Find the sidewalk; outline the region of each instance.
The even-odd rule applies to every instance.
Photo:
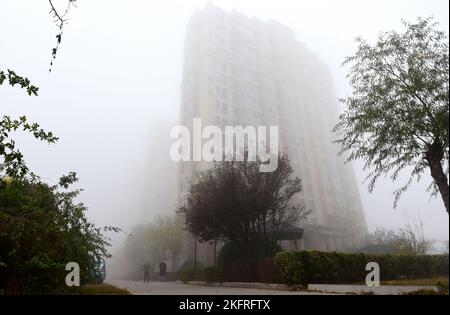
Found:
[[[300,286],[294,287],[282,284],[266,283],[255,283],[241,282],[237,282],[207,283],[203,281],[190,281],[186,284],[194,285],[198,285],[218,287],[233,288],[259,289],[268,290],[291,291],[306,291],[305,289],[301,290]],[[177,281],[177,283],[182,283],[181,281]]]
[[[243,296],[248,295],[252,296],[265,295],[321,295],[324,293],[301,291],[285,291],[274,289],[267,289],[244,287],[226,287],[217,285],[215,286],[205,285],[204,283],[188,284],[184,284],[180,282],[151,282],[145,285],[144,282],[116,280],[109,280],[108,283],[119,288],[125,289],[135,295],[239,295]]]

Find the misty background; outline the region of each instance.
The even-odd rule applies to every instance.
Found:
[[[38,142],[26,135],[18,134],[17,141],[31,169],[49,183],[56,183],[60,176],[71,171],[77,172],[80,179],[78,186],[85,189],[80,198],[89,208],[88,217],[98,225],[115,225],[127,231],[134,225],[148,221],[154,216],[165,211],[152,202],[157,194],[164,194],[169,177],[175,176],[175,163],[169,163],[170,127],[178,123],[179,114],[183,48],[186,23],[194,10],[204,7],[206,0],[135,1],[97,1],[79,0],[76,8],[71,10],[52,73],[48,72],[52,49],[56,43],[57,29],[50,14],[48,1],[24,0],[9,1],[0,0],[0,69],[11,69],[28,78],[40,88],[38,97],[30,97],[18,88],[3,87],[0,91],[0,115],[26,115],[30,121],[39,123],[44,129],[54,132],[60,139],[55,145],[48,145]],[[381,31],[402,30],[401,19],[412,20],[433,15],[447,33],[449,28],[449,4],[447,0],[399,0],[391,1],[331,0],[309,1],[215,0],[214,4],[226,10],[234,9],[249,16],[275,20],[289,27],[296,33],[296,37],[328,64],[333,76],[337,97],[351,93],[345,78],[348,69],[340,67],[344,58],[356,51],[355,37],[360,36],[373,42]],[[432,178],[427,173],[419,184],[413,185],[402,197],[397,209],[393,209],[393,191],[407,181],[406,173],[395,183],[381,179],[372,194],[368,193],[367,185],[362,183],[366,173],[361,170],[362,163],[354,163],[355,170],[369,228],[372,232],[377,226],[396,228],[405,224],[408,220],[423,220],[426,237],[438,240],[448,240],[449,234],[448,217],[441,199],[430,199],[426,189]],[[116,243],[126,235],[114,236]],[[65,0],[54,3],[64,5]]]

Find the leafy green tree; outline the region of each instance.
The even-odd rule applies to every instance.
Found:
[[[100,229],[86,219],[87,209],[84,204],[77,201],[80,190],[67,191],[70,185],[78,181],[75,172],[61,177],[58,185],[52,186],[42,182],[39,177],[32,173],[27,166],[22,153],[17,147],[13,137],[15,131],[25,131],[38,140],[53,143],[59,139],[50,132],[46,132],[37,123],[29,123],[24,115],[16,119],[4,115],[0,121],[0,294],[53,293],[61,293],[69,290],[65,283],[66,271],[66,263],[76,262],[80,265],[81,284],[93,283],[103,280],[101,268],[106,258],[110,257],[107,250],[110,245],[109,240],[103,233],[110,232],[120,232],[119,228],[107,226]],[[12,86],[19,86],[31,96],[37,96],[39,89],[28,78],[18,75],[12,70],[4,71],[0,69],[0,85],[7,83]],[[59,28],[56,47],[52,51],[51,70],[61,39],[64,25],[67,21],[66,16],[76,0],[69,0],[65,12],[61,15],[49,0],[51,11]]]
[[[383,175],[389,175],[391,180],[395,181],[402,169],[412,168],[409,180],[395,192],[394,208],[402,193],[406,191],[415,178],[418,182],[427,167],[431,172],[433,180],[428,189],[434,197],[440,192],[448,214],[449,206],[448,164],[449,154],[449,69],[448,37],[444,32],[437,30],[437,24],[431,19],[420,19],[414,23],[403,22],[407,29],[402,33],[392,31],[381,34],[375,44],[371,45],[361,38],[357,39],[359,45],[356,54],[347,58],[344,63],[351,65],[348,77],[353,90],[352,95],[340,101],[347,106],[334,130],[339,136],[337,143],[341,144],[343,152],[349,152],[348,160],[362,159],[365,163],[364,169],[371,169],[367,179],[369,183],[369,190],[372,191],[378,178]]]
[[[108,256],[107,248],[110,244],[104,233],[108,231],[118,232],[119,228],[111,227],[97,228],[87,220],[85,213],[87,209],[83,204],[75,201],[80,191],[64,191],[78,180],[74,172],[62,177],[58,185],[50,186],[42,181],[28,169],[23,156],[12,137],[13,132],[21,130],[29,133],[38,140],[52,143],[58,140],[51,132],[45,132],[37,123],[29,124],[25,116],[13,120],[7,115],[0,120],[0,290],[0,294],[53,293],[60,293],[68,291],[65,281],[66,272],[65,267],[68,262],[77,262],[80,266],[81,283],[93,283],[101,279],[99,267]],[[12,86],[17,85],[26,90],[29,95],[37,95],[39,89],[27,79],[8,69],[7,73],[0,71],[0,86],[6,81]]]
[[[54,143],[59,139],[50,132],[47,132],[40,127],[37,123],[28,123],[26,116],[21,116],[18,120],[5,115],[0,120],[0,177],[3,178],[5,176],[21,178],[28,175],[29,171],[21,151],[17,148],[15,140],[11,137],[11,133],[20,130],[30,133],[33,136],[38,140],[45,141],[49,143]],[[6,81],[13,87],[17,85],[26,90],[27,94],[37,96],[39,88],[31,83],[29,79],[16,74],[13,70],[7,70],[7,72],[0,71],[0,86]]]
[[[98,228],[87,220],[86,213],[87,208],[76,200],[80,190],[66,191],[69,186],[77,181],[76,175],[72,173],[62,177],[58,185],[50,186],[34,178],[15,179],[10,182],[0,181],[0,291],[7,294],[50,293],[61,293],[70,290],[65,284],[66,264],[70,262],[77,262],[80,266],[81,284],[94,283],[98,280],[98,266],[101,261],[109,256],[107,248],[110,244],[104,233],[110,231],[118,232],[118,228],[110,227]]]
[[[87,208],[76,200],[80,190],[64,191],[78,180],[74,172],[62,177],[57,186],[50,186],[42,181],[28,169],[23,156],[10,134],[15,131],[22,130],[29,133],[39,140],[52,143],[58,140],[51,132],[44,131],[38,124],[30,124],[24,116],[14,120],[5,115],[0,121],[0,202],[0,293],[12,294],[35,293],[60,293],[69,290],[65,284],[66,264],[73,261],[80,265],[81,279],[82,283],[91,283],[99,280],[98,271],[99,263],[109,256],[106,248],[110,245],[103,233],[109,231],[119,232],[118,228],[112,227],[98,228],[88,221],[85,215]],[[19,76],[9,69],[7,73],[0,72],[0,85],[7,79],[11,86],[18,85],[26,90],[29,95],[37,95],[38,89],[26,78]]]
[[[154,236],[149,239],[152,241],[160,240],[159,241],[161,248],[162,258],[166,257],[170,258],[172,264],[172,268],[175,269],[178,262],[179,257],[183,248],[187,234],[183,229],[183,222],[181,217],[177,215],[173,215],[169,216],[161,216],[156,218],[154,228]]]

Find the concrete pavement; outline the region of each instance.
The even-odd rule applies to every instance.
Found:
[[[178,282],[152,282],[145,284],[141,281],[108,280],[107,283],[126,290],[136,295],[317,295],[322,294],[316,292],[294,291],[287,291],[273,290],[249,288],[238,288],[210,286],[194,284],[185,284]]]

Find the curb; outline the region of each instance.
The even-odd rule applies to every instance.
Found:
[[[437,286],[408,286],[386,285],[377,286],[371,287],[364,285],[344,285],[322,284],[308,284],[308,291],[312,291],[328,293],[351,294],[363,294],[386,295],[399,295],[411,293],[416,292],[422,290],[428,290],[433,291],[437,293],[439,290]]]
[[[278,290],[281,291],[297,291],[302,287],[283,285],[285,284],[263,283],[255,283],[233,282],[226,282],[220,283],[216,282],[212,283],[208,283],[204,281],[190,281],[186,284],[197,285],[217,287],[241,288],[254,289]],[[176,283],[182,283],[184,282],[178,281]]]

